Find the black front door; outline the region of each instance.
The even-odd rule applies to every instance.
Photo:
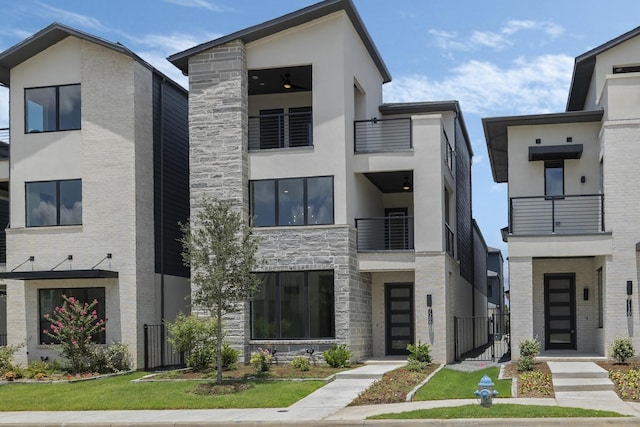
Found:
[[[406,348],[407,344],[414,342],[414,312],[413,283],[389,283],[385,285],[386,351],[386,355],[407,355],[408,352]]]
[[[545,292],[545,349],[549,350],[558,349],[577,349],[576,338],[576,320],[575,297],[575,274],[545,274],[544,280]]]

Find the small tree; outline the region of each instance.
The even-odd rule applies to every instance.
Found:
[[[258,243],[252,235],[251,228],[243,219],[240,213],[233,210],[230,202],[204,197],[200,209],[196,214],[192,224],[180,224],[183,236],[180,240],[183,246],[182,256],[186,265],[190,266],[194,286],[193,303],[206,309],[216,318],[217,374],[217,384],[222,383],[222,348],[223,342],[222,315],[240,311],[240,303],[247,301],[259,287],[261,282],[253,272],[257,266],[256,254]]]
[[[45,314],[45,318],[51,323],[49,329],[44,329],[43,333],[53,338],[58,345],[60,354],[69,360],[71,371],[76,374],[82,372],[88,364],[91,353],[92,338],[105,330],[106,319],[99,319],[95,307],[99,303],[96,299],[91,303],[82,303],[73,297],[62,296],[64,305],[55,308],[52,315]]]

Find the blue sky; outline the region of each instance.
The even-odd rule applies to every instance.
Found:
[[[581,1],[537,0],[459,0],[454,4],[441,0],[354,0],[356,7],[393,77],[393,81],[385,86],[384,102],[397,102],[455,100],[460,102],[474,151],[473,182],[473,204],[474,214],[489,245],[501,248],[506,255],[506,245],[501,241],[499,229],[507,224],[506,184],[495,184],[492,179],[481,122],[482,117],[558,112],[564,110],[575,57],[640,25],[640,4],[637,0]],[[169,55],[201,43],[315,3],[311,0],[129,0],[90,1],[72,0],[2,0],[2,24],[0,28],[0,50],[6,49],[55,21],[125,45],[163,72],[183,84],[187,81],[165,58]],[[6,89],[0,87],[0,128],[8,126],[8,98]]]

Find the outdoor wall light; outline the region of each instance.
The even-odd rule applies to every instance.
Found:
[[[627,281],[627,295],[630,296],[632,295],[632,281]]]
[[[589,299],[589,288],[584,288],[583,291],[583,297],[584,301],[588,301]]]
[[[411,187],[408,176],[406,175],[405,175],[402,189],[405,191],[407,191],[411,189]]]

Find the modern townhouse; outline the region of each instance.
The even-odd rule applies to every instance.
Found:
[[[89,302],[97,298],[100,317],[108,318],[105,332],[96,341],[104,343],[121,342],[127,344],[135,366],[142,367],[144,360],[144,324],[160,324],[162,319],[172,319],[179,310],[189,312],[189,271],[181,264],[178,222],[189,218],[187,92],[121,45],[54,23],[0,54],[0,83],[10,89],[9,159],[0,161],[1,185],[8,185],[9,225],[6,229],[6,271],[0,275],[6,282],[6,325],[9,344],[27,344],[16,355],[19,362],[55,356],[48,337],[42,331],[49,325],[44,316],[62,303],[63,294]]]
[[[471,207],[471,148],[460,106],[456,101],[382,104],[382,86],[392,78],[351,0],[327,0],[172,55],[169,60],[189,78],[190,190],[192,217],[200,208],[203,195],[229,200],[255,227],[255,235],[260,238],[259,256],[266,262],[259,268],[264,287],[239,313],[223,319],[227,339],[247,356],[258,347],[267,347],[283,358],[322,351],[334,343],[347,344],[355,360],[407,354],[406,344],[419,341],[430,344],[435,360],[446,362],[454,359],[454,316],[486,315],[486,295],[474,289],[474,231]],[[479,275],[486,284],[486,268]]]
[[[503,268],[504,260],[501,250],[493,247],[488,247],[487,262],[487,295],[489,311],[489,314],[504,315],[505,313],[504,278]]]
[[[606,356],[615,337],[631,337],[637,349],[640,344],[636,331],[640,326],[638,250],[640,239],[637,210],[640,206],[640,188],[637,184],[637,162],[640,157],[640,105],[637,101],[640,94],[640,27],[576,57],[565,113],[485,118],[483,124],[495,182],[508,182],[509,208],[509,225],[502,232],[508,243],[511,331],[515,355],[521,340],[538,337],[544,354],[567,356],[583,355]]]

